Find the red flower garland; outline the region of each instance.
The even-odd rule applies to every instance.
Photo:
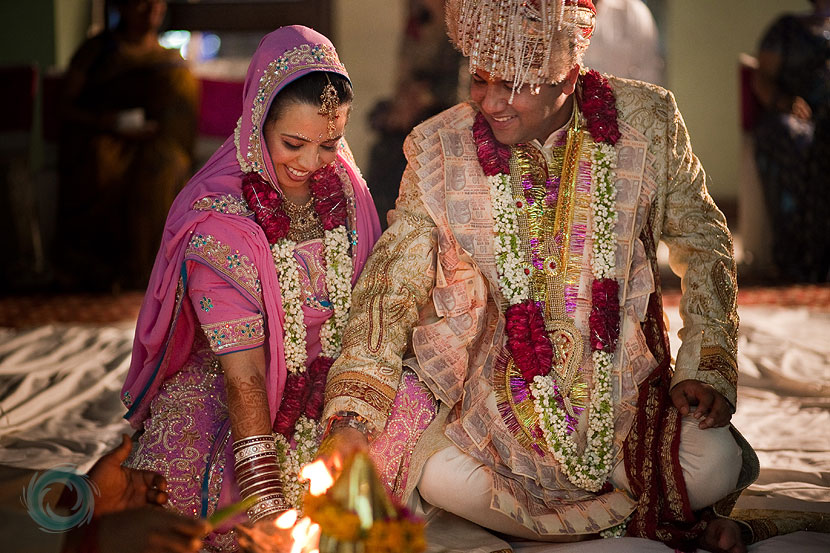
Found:
[[[290,219],[283,209],[283,200],[275,189],[266,182],[258,172],[251,172],[244,175],[242,181],[242,194],[250,209],[254,212],[256,221],[263,229],[269,244],[273,244],[286,237],[290,226]]]
[[[310,381],[309,388],[310,390],[308,398],[304,408],[304,414],[308,417],[314,420],[318,420],[322,414],[324,403],[324,399],[325,387],[329,370],[334,362],[334,359],[320,354],[311,365],[306,373]]]
[[[306,373],[290,373],[287,377],[279,410],[275,418],[273,430],[285,436],[289,441],[293,435],[295,424],[301,413],[302,407],[306,402],[309,390],[309,380]]]
[[[323,167],[311,175],[309,180],[311,193],[314,200],[314,208],[321,220],[324,230],[328,231],[346,224],[347,217],[346,200],[341,181],[336,172],[334,166],[330,164]]]
[[[526,381],[531,382],[536,375],[545,376],[550,372],[552,365],[553,351],[550,339],[545,329],[545,322],[541,311],[533,301],[529,299],[520,303],[511,305],[506,312],[507,347],[513,357],[515,363]]]
[[[592,306],[589,318],[590,340],[592,349],[598,351],[614,352],[619,334],[620,311],[619,296],[619,284],[615,279],[605,278],[604,279],[594,280],[592,284]]]
[[[549,337],[544,327],[544,320],[541,310],[531,299],[509,306],[505,314],[506,319],[507,347],[525,380],[530,383],[536,375],[545,375],[550,372],[553,352]],[[582,75],[583,94],[581,110],[586,120],[586,126],[594,141],[615,145],[621,136],[617,119],[616,98],[606,79],[593,69]],[[615,279],[594,279],[592,286],[592,305],[589,320],[589,330],[591,346],[594,350],[612,352],[616,347],[619,334],[620,311],[619,298],[619,285]],[[492,176],[502,173],[509,174],[510,148],[498,142],[482,113],[477,113],[472,129],[480,165],[485,175]]]
[[[615,96],[607,80],[601,74],[594,70],[589,70],[582,77],[583,92],[582,99],[582,111],[586,118],[586,126],[594,141],[615,145],[621,135],[619,130]]]
[[[290,219],[283,209],[284,200],[276,190],[264,180],[258,172],[245,173],[242,182],[242,194],[250,209],[254,212],[256,221],[263,229],[270,244],[274,244],[287,236],[290,226]],[[346,223],[347,217],[346,199],[342,184],[333,165],[329,164],[314,172],[309,178],[309,187],[313,200],[313,206],[322,223],[324,230],[331,230]]]
[[[288,440],[292,438],[297,420],[302,414],[315,421],[319,419],[323,412],[325,386],[329,370],[335,360],[327,356],[319,355],[312,363],[306,372],[298,374],[289,374],[286,381],[281,404],[274,422],[274,431],[281,434]]]

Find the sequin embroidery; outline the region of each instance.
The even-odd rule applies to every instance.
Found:
[[[325,44],[318,44],[313,46],[309,44],[303,44],[287,51],[268,65],[260,79],[251,115],[252,126],[248,140],[248,149],[243,155],[239,139],[242,118],[238,121],[235,139],[237,150],[237,159],[243,172],[255,171],[265,176],[265,168],[260,140],[260,123],[264,120],[265,110],[274,91],[287,77],[299,71],[311,68],[316,68],[326,71],[336,70],[346,75],[346,71],[333,48]]]
[[[247,204],[242,197],[230,195],[224,195],[216,197],[206,196],[196,201],[193,205],[193,209],[200,211],[216,211],[220,213],[244,216],[252,216],[253,212],[249,209]]]
[[[233,348],[258,346],[264,342],[264,328],[262,315],[258,315],[224,322],[201,325],[203,330],[210,344],[211,349],[215,354]]]
[[[187,248],[186,257],[197,257],[205,261],[211,267],[220,273],[226,275],[248,292],[256,302],[261,304],[261,284],[256,267],[245,254],[240,254],[238,250],[232,251],[230,247],[222,243],[211,235],[194,234]]]

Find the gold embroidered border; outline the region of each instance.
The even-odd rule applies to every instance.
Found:
[[[258,272],[256,267],[245,254],[240,254],[238,250],[232,251],[230,247],[222,243],[211,235],[194,234],[185,253],[185,257],[194,256],[204,260],[207,264],[218,272],[227,276],[248,292],[256,303],[261,305],[261,283],[258,277]]]
[[[737,382],[738,374],[736,361],[727,351],[720,347],[705,347],[701,349],[699,370],[704,371],[715,371],[721,374],[723,377],[733,388],[737,386]]]
[[[257,315],[231,321],[201,325],[204,332],[210,344],[211,350],[216,354],[228,349],[249,346],[253,347],[261,345],[264,341],[264,328],[262,315]]]
[[[338,397],[345,396],[369,404],[379,411],[388,413],[391,408],[396,393],[395,389],[363,373],[355,371],[346,371],[335,376],[327,383],[325,398],[327,403]]]
[[[683,520],[684,514],[684,506],[682,497],[675,484],[679,476],[674,473],[674,466],[672,462],[672,444],[677,432],[679,432],[678,425],[680,421],[680,417],[674,416],[668,416],[664,419],[666,422],[666,427],[661,436],[660,453],[662,468],[660,474],[663,481],[663,489],[666,494],[665,500],[669,508],[676,520]]]
[[[225,214],[230,214],[244,216],[251,216],[253,213],[243,198],[232,195],[224,195],[216,197],[206,196],[196,201],[193,205],[193,209],[200,211],[216,211]]]
[[[251,114],[252,127],[248,141],[248,151],[243,155],[238,139],[239,132],[235,133],[238,161],[243,172],[256,171],[265,177],[265,167],[260,140],[260,125],[264,122],[265,112],[275,89],[290,76],[300,71],[308,69],[315,69],[321,71],[335,71],[347,75],[345,68],[340,61],[335,50],[326,44],[302,44],[285,52],[266,67],[260,79]],[[241,117],[236,129],[239,131],[241,127]]]

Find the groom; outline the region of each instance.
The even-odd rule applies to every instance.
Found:
[[[707,192],[706,179],[671,93],[654,85],[603,76],[579,66],[596,22],[591,0],[449,0],[446,7],[449,37],[471,63],[470,102],[460,104],[415,127],[404,146],[408,164],[390,222],[355,289],[341,355],[331,369],[326,392],[327,445],[344,451],[367,446],[391,494],[424,513],[446,511],[510,540],[569,541],[616,535],[640,536],[683,548],[700,545],[712,551],[735,553],[746,551],[738,524],[726,518],[740,490],[754,480],[758,463],[750,447],[729,424],[736,402],[736,280],[731,238],[725,220]],[[673,365],[663,315],[655,245],[662,239],[669,246],[672,268],[683,280],[681,345]]]

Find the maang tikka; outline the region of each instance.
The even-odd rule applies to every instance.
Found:
[[[324,87],[320,97],[321,105],[318,114],[328,117],[328,137],[333,138],[335,134],[335,124],[337,117],[337,113],[340,107],[340,101],[337,91],[330,81],[327,74],[326,77],[328,82]]]

